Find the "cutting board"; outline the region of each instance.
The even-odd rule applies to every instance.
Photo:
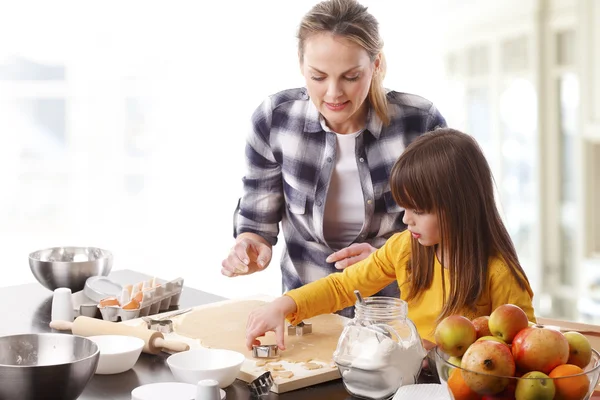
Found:
[[[333,353],[337,345],[337,341],[346,323],[351,320],[334,314],[322,315],[304,321],[312,323],[313,333],[301,336],[289,336],[285,333],[286,350],[281,352],[279,359],[272,360],[266,365],[260,365],[259,359],[253,358],[252,353],[245,348],[245,328],[250,310],[272,301],[272,297],[257,295],[246,298],[229,300],[198,306],[188,313],[171,318],[176,332],[164,334],[166,340],[178,340],[189,344],[191,349],[206,347],[230,349],[245,354],[246,358],[238,378],[246,382],[251,382],[275,364],[275,367],[294,373],[291,378],[277,377],[279,371],[272,371],[276,377],[271,391],[275,393],[283,393],[340,378],[340,374],[332,359]],[[259,339],[262,344],[276,344],[273,332]],[[122,322],[129,325],[141,325],[145,324],[141,319]],[[316,364],[321,367],[317,369],[306,369]]]

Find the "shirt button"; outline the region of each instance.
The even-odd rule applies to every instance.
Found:
[[[365,161],[363,157],[359,158],[359,161],[362,163]]]
[[[320,207],[322,204],[322,202],[321,201],[317,201],[316,204],[316,205]]]
[[[367,202],[367,204],[370,204],[368,205],[372,204],[372,200],[370,199],[368,199]]]
[[[328,157],[327,160],[327,162],[332,162],[332,158],[330,157]]]

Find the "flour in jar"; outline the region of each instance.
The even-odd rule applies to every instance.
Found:
[[[421,367],[422,361],[426,353],[419,341],[403,341],[397,342],[368,328],[356,326],[349,328],[348,337],[352,338],[349,342],[344,354],[336,359],[345,385],[348,391],[357,396],[374,399],[384,399],[392,396],[400,386],[414,384]]]

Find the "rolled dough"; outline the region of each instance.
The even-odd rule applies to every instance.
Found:
[[[200,308],[183,315],[174,327],[175,332],[179,335],[199,340],[204,347],[234,350],[244,354],[248,359],[252,359],[252,352],[247,350],[245,346],[245,332],[248,316],[251,311],[266,304],[264,301],[248,300],[206,308]],[[305,321],[312,323],[313,328],[312,333],[301,336],[288,336],[286,328],[285,341],[286,351],[280,351],[280,358],[285,361],[292,362],[299,362],[320,361],[326,363],[331,363],[333,353],[337,346],[337,342],[344,327],[344,318],[334,314],[327,314],[314,317]],[[276,344],[274,332],[270,332],[264,337],[259,338],[262,344]]]

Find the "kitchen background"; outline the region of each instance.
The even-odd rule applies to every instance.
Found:
[[[279,246],[275,250],[272,265],[260,274],[232,279],[221,276],[220,265],[232,244],[232,215],[241,190],[244,139],[253,109],[270,93],[304,84],[298,68],[295,33],[300,18],[317,0],[259,0],[234,2],[156,1],[101,2],[2,2],[0,8],[0,231],[3,247],[2,286],[35,282],[26,261],[29,252],[52,246],[96,246],[111,250],[115,256],[114,269],[132,269],[166,279],[182,276],[189,286],[228,297],[280,293]],[[394,0],[362,0],[380,21],[388,64],[387,87],[424,96],[435,102],[451,126],[470,132],[480,141],[493,167],[504,217],[535,291],[539,315],[600,323],[600,138],[600,0]]]

